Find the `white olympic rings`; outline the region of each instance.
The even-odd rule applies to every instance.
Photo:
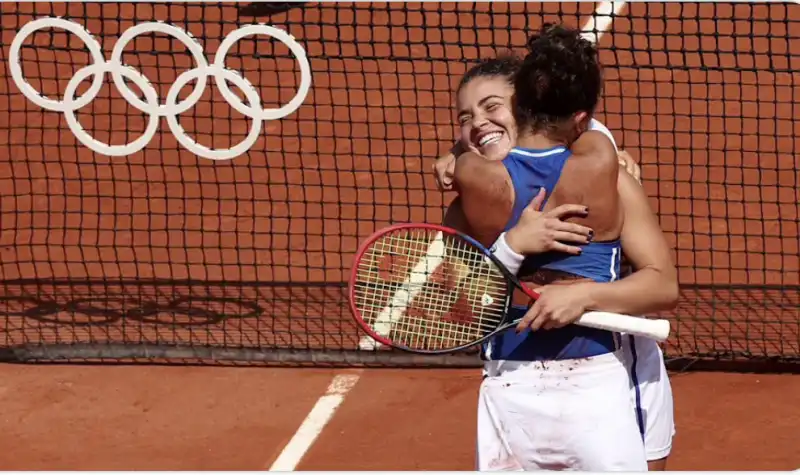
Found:
[[[276,27],[260,24],[247,25],[231,32],[222,41],[212,62],[209,66],[201,44],[188,33],[173,25],[161,22],[142,23],[124,31],[113,48],[110,60],[106,62],[100,45],[84,27],[74,22],[60,18],[48,17],[29,22],[20,29],[12,41],[9,52],[9,67],[12,79],[20,90],[30,101],[44,109],[63,113],[70,129],[79,141],[95,152],[110,156],[130,155],[143,149],[151,140],[157,131],[160,117],[165,117],[171,131],[182,146],[199,156],[217,160],[231,159],[249,150],[257,140],[264,121],[279,119],[293,113],[304,102],[311,85],[311,68],[304,49],[290,34]],[[240,38],[258,34],[270,36],[285,44],[296,58],[300,66],[301,80],[297,93],[290,102],[277,109],[262,109],[260,95],[250,82],[236,71],[226,68],[225,61],[229,50]],[[33,88],[23,77],[20,55],[21,44],[34,32],[46,28],[61,28],[74,34],[84,41],[92,58],[92,63],[78,70],[68,83],[61,101],[49,99]],[[179,123],[177,116],[197,104],[204,92],[208,76],[213,76],[220,93],[233,109],[252,119],[251,129],[243,141],[228,149],[211,149],[198,143],[186,133]],[[179,75],[168,90],[165,104],[160,104],[157,91],[142,73],[121,63],[123,51],[130,41],[141,33],[157,32],[170,35],[184,44],[194,59],[196,67]],[[123,145],[110,145],[97,140],[88,133],[76,118],[75,112],[95,99],[103,84],[105,73],[110,73],[116,87],[129,104],[149,116],[147,127],[138,139]],[[178,103],[178,95],[183,87],[193,80],[198,81],[187,98]],[[78,86],[92,75],[92,84],[82,96],[76,97]],[[228,80],[243,92],[248,104],[243,103],[228,87]],[[127,86],[125,78],[135,84],[144,93],[144,101]]]

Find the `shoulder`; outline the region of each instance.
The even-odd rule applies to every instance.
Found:
[[[502,162],[498,160],[490,160],[474,152],[466,152],[458,156],[455,166],[454,175],[454,181],[456,186],[462,191],[474,187],[486,192],[491,193],[493,188],[500,187],[505,187],[509,181],[509,175]]]
[[[498,160],[490,160],[475,152],[467,151],[457,156],[456,161],[456,169],[460,169],[463,171],[482,170],[498,168],[503,168],[502,161]]]
[[[596,130],[590,130],[583,133],[573,144],[571,148],[572,153],[575,159],[581,161],[581,165],[593,170],[612,170],[616,174],[619,168],[616,148],[609,138],[601,132]]]
[[[618,152],[618,148],[615,140],[610,130],[601,122],[596,119],[592,118],[589,124],[589,131],[594,131],[599,132],[606,136],[611,142],[617,152]]]

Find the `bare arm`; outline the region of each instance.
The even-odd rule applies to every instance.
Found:
[[[461,202],[460,197],[456,197],[447,208],[443,220],[443,225],[457,230],[471,236],[472,232],[466,219]]]
[[[473,152],[466,152],[458,157],[455,167],[454,178],[454,185],[459,194],[461,209],[474,238],[488,247],[496,240],[506,225],[511,215],[514,199],[514,193],[510,176],[501,161],[491,161]]]
[[[677,303],[679,293],[676,268],[672,258],[670,249],[654,213],[650,208],[646,194],[633,177],[620,170],[619,191],[624,206],[625,222],[621,237],[623,250],[636,271],[629,276],[611,283],[590,283],[586,285],[588,308],[635,315],[672,309]]]

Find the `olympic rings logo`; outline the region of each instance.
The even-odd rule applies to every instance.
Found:
[[[245,319],[259,317],[265,310],[255,302],[241,299],[210,296],[182,296],[168,302],[144,301],[130,297],[113,296],[80,298],[64,302],[57,302],[53,300],[42,300],[25,296],[0,296],[0,302],[5,309],[0,311],[1,316],[30,318],[47,324],[68,324],[74,327],[115,324],[125,319],[146,324],[163,324],[183,327],[218,324],[229,318]],[[68,318],[58,317],[63,312],[71,314]],[[226,307],[217,311],[211,307]],[[76,318],[77,313],[83,316]]]
[[[215,55],[213,63],[209,65],[201,44],[185,31],[173,25],[161,22],[148,22],[131,27],[122,33],[112,51],[110,60],[106,61],[100,45],[84,27],[74,22],[59,18],[47,17],[29,22],[20,29],[12,41],[9,52],[9,67],[12,79],[23,94],[33,103],[47,110],[63,113],[70,129],[78,140],[93,151],[110,156],[126,156],[140,151],[151,141],[157,130],[161,116],[165,117],[169,127],[178,142],[189,151],[208,159],[225,160],[231,159],[249,150],[257,140],[264,121],[280,119],[294,112],[304,102],[311,85],[311,68],[304,49],[290,34],[278,28],[261,24],[251,24],[233,31],[224,38]],[[278,109],[265,109],[261,107],[261,96],[249,81],[237,72],[225,67],[226,56],[233,45],[243,37],[260,34],[272,37],[284,43],[296,58],[300,66],[301,80],[297,93],[291,101]],[[36,31],[45,28],[61,28],[74,34],[84,41],[94,62],[78,70],[67,84],[62,101],[47,98],[34,89],[23,77],[20,59],[20,49],[25,40]],[[214,149],[203,146],[190,137],[179,124],[177,116],[197,104],[203,94],[209,75],[213,77],[221,94],[231,107],[252,120],[250,131],[242,142],[228,149]],[[75,112],[95,99],[103,84],[105,73],[110,73],[116,87],[129,104],[150,117],[145,131],[138,139],[123,145],[111,145],[97,140],[88,133],[76,118]],[[164,104],[160,104],[157,92],[144,75],[133,68],[122,64],[121,60],[124,49],[138,35],[152,32],[165,33],[185,44],[197,66],[179,75],[169,89]],[[187,98],[178,103],[178,95],[182,88],[194,79],[197,84]],[[89,77],[93,78],[91,86],[81,97],[75,97],[79,84]],[[243,92],[248,104],[244,104],[228,87],[228,80]],[[125,78],[134,83],[144,93],[144,101],[126,85]]]

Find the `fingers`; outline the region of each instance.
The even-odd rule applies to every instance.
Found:
[[[535,321],[538,314],[539,308],[535,302],[528,310],[522,318],[517,325],[517,333],[519,333],[530,327],[532,322]]]
[[[552,220],[552,227],[554,231],[564,232],[576,235],[587,238],[587,242],[593,238],[593,230],[590,228],[576,223],[566,222],[558,220]]]
[[[523,318],[516,327],[516,332],[520,333],[528,327],[531,331],[544,330],[549,330],[563,327],[570,323],[569,319],[563,313],[563,311],[555,313],[553,309],[547,309],[548,305],[544,304],[543,300],[537,300],[528,310]]]
[[[440,191],[449,191],[453,188],[453,184],[452,183],[446,184],[442,182],[442,179],[436,171],[434,168],[434,180],[436,183],[436,189]]]
[[[453,189],[453,177],[445,172],[439,180],[440,186],[441,191],[449,191]]]
[[[444,178],[446,177],[441,176],[437,173],[435,176],[435,180],[436,186],[439,191],[449,191],[453,189],[452,179]]]
[[[548,319],[548,311],[545,309],[548,307],[545,302],[546,299],[543,296],[543,292],[547,290],[547,286],[532,289],[540,297],[535,300],[522,319],[516,327],[516,332],[519,333],[529,327],[533,332],[543,327],[546,323]]]
[[[441,191],[448,191],[453,189],[453,182],[455,162],[456,156],[450,153],[439,158],[434,162],[433,167],[434,176],[437,188]]]
[[[542,324],[541,329],[546,330],[550,330],[563,327],[564,326],[563,322],[559,321],[558,319],[553,318],[549,319],[548,319]]]
[[[528,310],[522,320],[518,324],[516,328],[516,332],[519,333],[523,331],[527,328],[529,328],[534,331],[540,327],[544,323],[541,312],[541,305],[539,305],[537,300]]]
[[[634,163],[633,164],[633,169],[632,174],[635,179],[641,184],[641,170],[638,164]]]
[[[590,242],[591,238],[591,234],[577,233],[567,231],[553,230],[548,237],[555,242],[569,243],[573,243],[586,244]]]
[[[630,167],[634,162],[630,154],[627,151],[621,150],[618,153],[618,163],[629,172],[632,171]]]
[[[542,324],[541,328],[545,330],[550,330],[564,327],[573,323],[582,315],[584,310],[576,307],[563,307],[557,308],[548,314],[548,318]]]
[[[539,253],[549,251],[560,251],[572,255],[578,255],[582,252],[579,247],[568,245],[571,243],[586,244],[593,239],[593,229],[579,224],[562,221],[562,217],[571,214],[585,216],[586,207],[579,205],[563,205],[550,212],[544,214],[533,209],[541,205],[540,199],[545,192],[541,190],[537,196],[525,210],[519,221],[506,235],[506,240],[513,249],[524,254]],[[523,240],[520,236],[526,236]]]
[[[623,167],[628,174],[634,177],[637,181],[641,183],[641,170],[639,166],[628,152],[623,150],[618,152],[618,160],[619,164]]]
[[[568,245],[558,241],[553,241],[549,247],[551,251],[563,252],[568,254],[575,255],[579,255],[582,253],[582,249],[577,246]]]
[[[588,214],[588,207],[583,205],[571,204],[565,204],[557,207],[545,213],[549,217],[560,219],[564,219],[571,216],[575,216],[586,217]]]
[[[533,209],[537,211],[541,211],[546,195],[546,191],[544,187],[540,187],[538,192],[529,205]]]

